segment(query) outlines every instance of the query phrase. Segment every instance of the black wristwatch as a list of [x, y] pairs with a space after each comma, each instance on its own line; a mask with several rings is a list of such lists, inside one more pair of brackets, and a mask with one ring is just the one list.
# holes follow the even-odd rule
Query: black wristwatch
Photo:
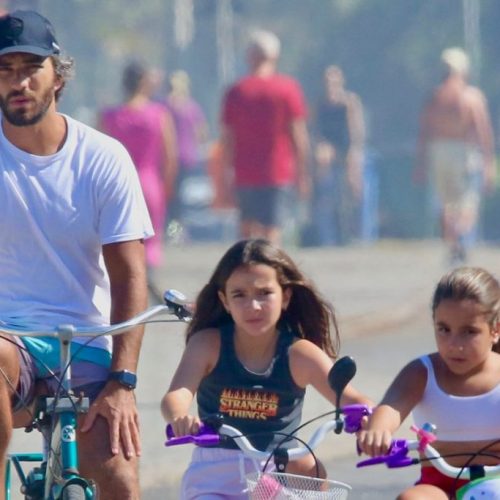
[[108, 380], [116, 381], [128, 389], [132, 390], [136, 388], [137, 382], [137, 378], [136, 374], [127, 370], [123, 370], [119, 371], [113, 371], [109, 373]]

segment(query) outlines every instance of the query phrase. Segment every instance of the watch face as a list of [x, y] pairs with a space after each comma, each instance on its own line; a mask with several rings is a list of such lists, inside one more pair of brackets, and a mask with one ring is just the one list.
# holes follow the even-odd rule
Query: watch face
[[133, 373], [125, 370], [117, 372], [111, 372], [109, 377], [111, 380], [115, 380], [124, 386], [133, 390], [136, 386], [137, 380], [137, 376]]

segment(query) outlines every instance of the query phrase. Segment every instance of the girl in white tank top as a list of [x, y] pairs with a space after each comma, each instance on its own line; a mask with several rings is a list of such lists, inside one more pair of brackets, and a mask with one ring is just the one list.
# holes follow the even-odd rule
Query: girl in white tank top
[[[360, 433], [358, 440], [362, 451], [372, 456], [386, 453], [394, 433], [411, 411], [416, 424], [420, 426], [427, 422], [437, 425], [437, 441], [432, 445], [444, 456], [463, 453], [462, 456], [447, 459], [453, 466], [462, 466], [483, 446], [491, 444], [487, 452], [500, 457], [500, 444], [494, 442], [500, 438], [500, 420], [498, 416], [500, 405], [500, 356], [499, 352], [500, 284], [489, 272], [479, 268], [463, 267], [454, 270], [442, 277], [434, 292], [432, 310], [437, 352], [415, 359], [404, 367], [392, 383], [379, 406], [375, 410], [366, 429]], [[415, 498], [438, 499], [446, 498], [443, 494], [454, 495], [457, 489], [464, 481], [458, 482], [441, 474], [431, 465], [424, 465], [422, 469], [422, 475], [417, 484], [406, 490], [404, 494], [414, 494]], [[500, 463], [500, 459], [480, 456], [474, 459], [474, 464], [493, 465]]]

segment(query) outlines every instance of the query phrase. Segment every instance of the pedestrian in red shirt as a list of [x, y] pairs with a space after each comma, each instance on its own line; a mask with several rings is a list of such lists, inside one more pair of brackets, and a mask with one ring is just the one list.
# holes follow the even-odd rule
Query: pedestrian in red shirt
[[221, 139], [225, 165], [234, 170], [234, 183], [240, 216], [240, 232], [242, 238], [263, 237], [274, 243], [280, 243], [284, 219], [295, 189], [300, 197], [305, 198], [310, 194], [310, 180], [306, 162], [309, 146], [309, 140], [305, 121], [306, 107], [302, 89], [297, 81], [276, 71], [280, 50], [280, 41], [272, 32], [258, 31], [251, 36], [247, 51], [249, 74], [231, 86], [224, 97], [222, 109], [222, 135]]

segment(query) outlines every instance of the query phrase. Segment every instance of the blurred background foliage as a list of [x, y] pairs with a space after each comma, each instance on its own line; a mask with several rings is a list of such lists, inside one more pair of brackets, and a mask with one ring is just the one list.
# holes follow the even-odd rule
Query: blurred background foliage
[[[497, 54], [500, 43], [500, 1], [494, 0], [152, 0], [0, 0], [0, 8], [35, 8], [53, 20], [63, 48], [77, 60], [77, 76], [62, 101], [61, 109], [92, 124], [99, 108], [117, 102], [121, 97], [120, 82], [122, 66], [131, 58], [140, 58], [157, 67], [166, 75], [176, 69], [185, 69], [191, 75], [193, 95], [200, 101], [210, 120], [212, 136], [216, 137], [220, 100], [225, 87], [245, 72], [244, 43], [249, 30], [258, 27], [274, 31], [282, 40], [281, 70], [295, 76], [303, 85], [313, 116], [315, 104], [322, 92], [322, 73], [325, 66], [334, 63], [344, 68], [348, 86], [361, 96], [367, 117], [370, 145], [386, 167], [381, 178], [382, 196], [384, 178], [400, 177], [402, 182], [410, 182], [404, 172], [411, 167], [415, 146], [419, 111], [428, 92], [440, 79], [439, 54], [445, 47], [458, 45], [466, 48], [472, 58], [472, 81], [480, 86], [487, 96], [496, 132], [500, 127], [500, 59]], [[409, 224], [403, 219], [401, 232]], [[392, 172], [392, 163], [400, 172]]]

